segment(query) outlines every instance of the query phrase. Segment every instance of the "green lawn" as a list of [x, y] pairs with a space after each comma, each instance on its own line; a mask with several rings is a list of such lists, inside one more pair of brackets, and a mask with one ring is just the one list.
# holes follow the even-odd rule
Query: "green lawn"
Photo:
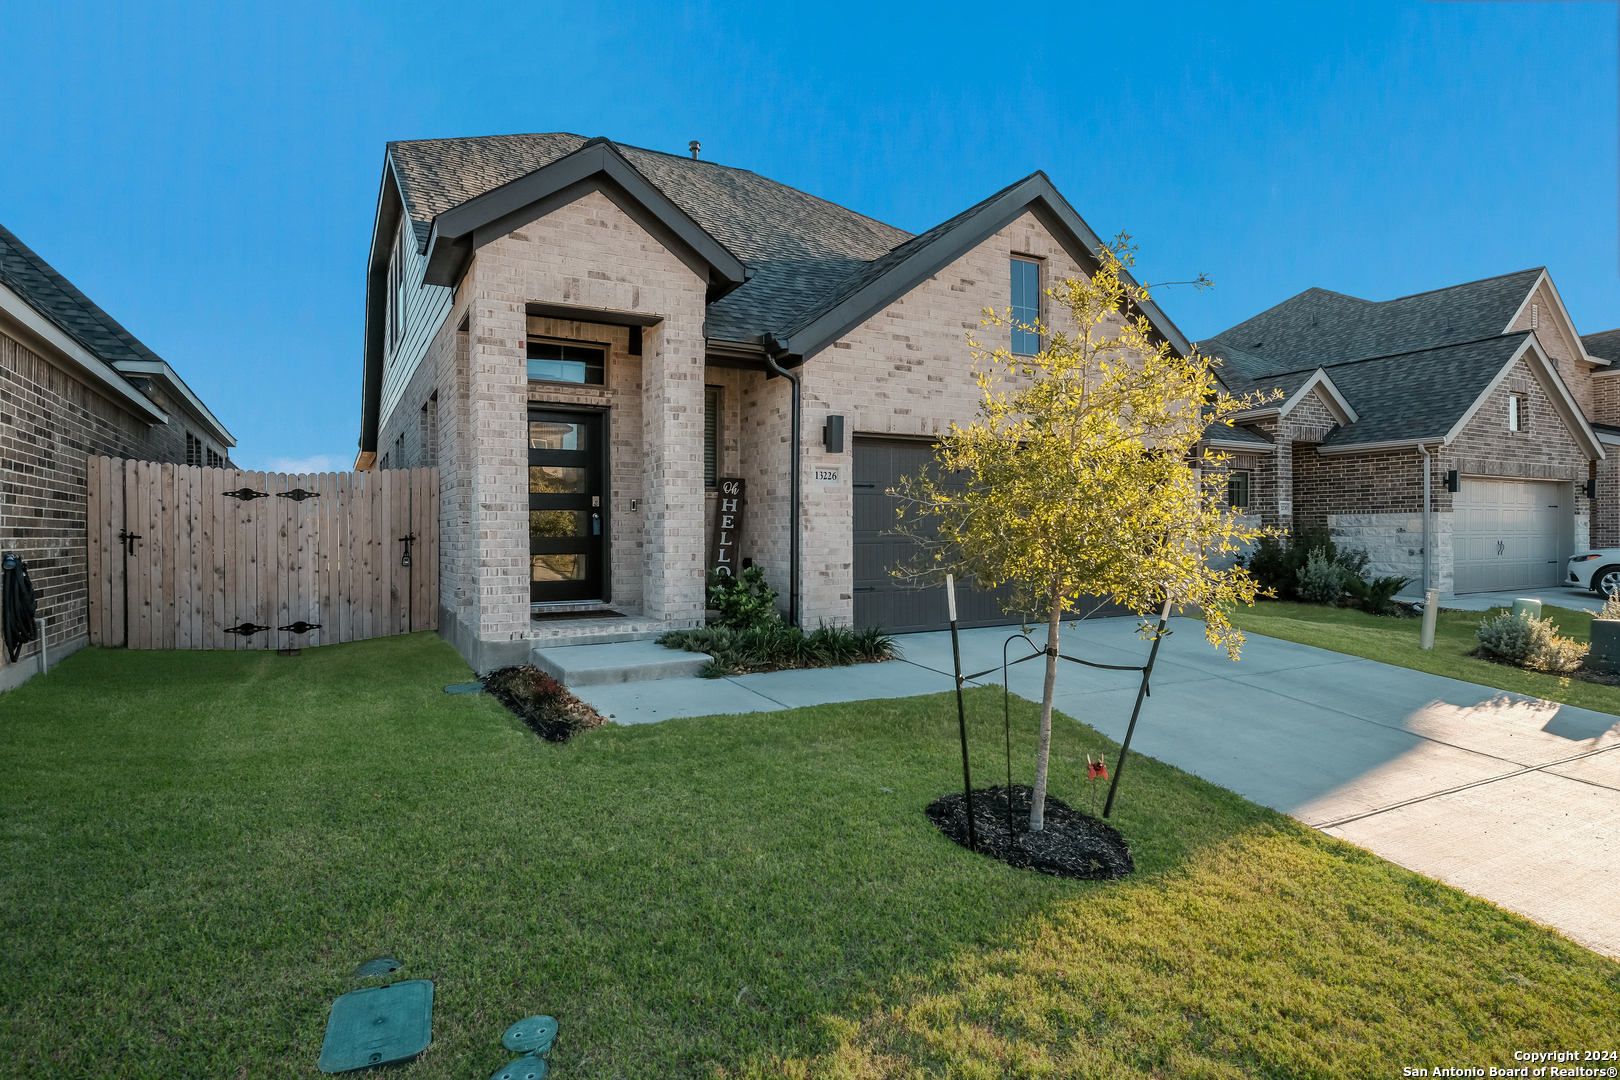
[[[428, 634], [276, 654], [85, 651], [0, 700], [0, 1077], [313, 1077], [327, 1012], [358, 962], [386, 953], [406, 962], [396, 977], [436, 980], [434, 1045], [403, 1077], [485, 1077], [507, 1058], [499, 1034], [518, 1017], [548, 1011], [560, 1020], [557, 1077], [1389, 1077], [1406, 1065], [1508, 1064], [1513, 1050], [1611, 1046], [1620, 1014], [1620, 967], [1544, 930], [1155, 762], [1132, 757], [1115, 820], [1137, 854], [1138, 874], [1124, 883], [1075, 883], [1010, 870], [951, 845], [925, 820], [923, 806], [961, 780], [952, 698], [943, 696], [589, 731], [564, 747], [541, 742], [486, 697], [442, 694], [469, 674], [450, 647]], [[1090, 729], [1065, 720], [1055, 735], [1053, 793], [1085, 806], [1084, 755], [1109, 745]], [[1000, 698], [989, 689], [969, 697], [977, 760], [989, 771], [999, 754]], [[1035, 709], [1018, 702], [1015, 767], [1028, 779]]]
[[[1474, 633], [1484, 616], [1507, 610], [1501, 607], [1489, 613], [1441, 610], [1438, 615], [1435, 646], [1431, 651], [1419, 648], [1420, 618], [1395, 619], [1370, 615], [1360, 611], [1288, 602], [1258, 602], [1251, 608], [1238, 608], [1232, 612], [1232, 623], [1247, 631], [1607, 713], [1620, 714], [1620, 689], [1562, 676], [1524, 670], [1468, 656], [1478, 647]], [[1543, 614], [1554, 621], [1562, 635], [1589, 642], [1593, 615], [1589, 612], [1547, 606]]]

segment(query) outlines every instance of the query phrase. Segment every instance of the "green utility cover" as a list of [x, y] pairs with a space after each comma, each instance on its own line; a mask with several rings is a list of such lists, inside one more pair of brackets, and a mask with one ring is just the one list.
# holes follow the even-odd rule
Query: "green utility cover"
[[431, 1041], [433, 982], [426, 980], [408, 980], [382, 987], [364, 988], [347, 993], [334, 1000], [318, 1064], [322, 1072], [335, 1073], [408, 1061], [426, 1049]]
[[544, 1080], [548, 1073], [548, 1067], [545, 1060], [531, 1054], [519, 1058], [496, 1070], [491, 1076], [490, 1080]]
[[444, 688], [444, 692], [448, 694], [457, 694], [478, 693], [483, 692], [483, 684], [476, 682], [471, 683], [449, 685]]
[[510, 1050], [535, 1054], [543, 1054], [547, 1052], [558, 1031], [558, 1022], [552, 1016], [531, 1016], [514, 1024], [503, 1034], [503, 1045]]

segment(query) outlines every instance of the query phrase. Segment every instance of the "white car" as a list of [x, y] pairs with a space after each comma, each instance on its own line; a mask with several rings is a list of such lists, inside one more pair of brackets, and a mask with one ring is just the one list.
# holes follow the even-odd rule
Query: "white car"
[[1584, 588], [1600, 595], [1607, 595], [1620, 591], [1620, 548], [1606, 548], [1577, 553], [1567, 561], [1564, 585], [1572, 587]]

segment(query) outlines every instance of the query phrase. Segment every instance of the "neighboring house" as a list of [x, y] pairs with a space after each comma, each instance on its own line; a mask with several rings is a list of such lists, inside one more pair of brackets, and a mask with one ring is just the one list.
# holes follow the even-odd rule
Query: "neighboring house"
[[[205, 466], [225, 466], [235, 440], [165, 361], [152, 352], [10, 232], [0, 226], [0, 470], [0, 549], [19, 552], [28, 564], [46, 629], [51, 663], [88, 642], [87, 607], [86, 457], [104, 455]], [[16, 686], [38, 670], [39, 643], [35, 641], [12, 664], [0, 653], [0, 690]]]
[[[979, 402], [966, 335], [1033, 353], [1039, 340], [979, 326], [985, 307], [1061, 321], [1062, 312], [1042, 311], [1041, 289], [1094, 269], [1099, 240], [1040, 172], [917, 236], [744, 170], [564, 133], [395, 142], [388, 145], [369, 262], [362, 433], [356, 468], [437, 465], [441, 472], [442, 630], [479, 670], [524, 659], [531, 646], [627, 636], [701, 623], [719, 482], [738, 477], [746, 486], [736, 564], [759, 564], [801, 624], [881, 625], [903, 631], [944, 625], [942, 596], [901, 589], [888, 572], [911, 552], [886, 534], [894, 518], [889, 486], [927, 461], [932, 441], [953, 423], [972, 420]], [[1156, 307], [1145, 312], [1170, 345], [1185, 354], [1190, 345]], [[993, 599], [981, 596], [965, 607], [972, 621], [1000, 621]]]
[[1620, 480], [1611, 448], [1619, 443], [1620, 389], [1611, 361], [1620, 357], [1620, 332], [1579, 337], [1546, 270], [1538, 268], [1377, 303], [1314, 287], [1202, 343], [1199, 348], [1218, 359], [1221, 380], [1231, 392], [1271, 391], [1275, 400], [1234, 418], [1230, 432], [1211, 439], [1232, 455], [1230, 497], [1267, 525], [1299, 532], [1326, 527], [1339, 546], [1369, 553], [1371, 574], [1412, 577], [1409, 595], [1428, 585], [1444, 594], [1557, 586], [1567, 557], [1577, 548], [1620, 542]]

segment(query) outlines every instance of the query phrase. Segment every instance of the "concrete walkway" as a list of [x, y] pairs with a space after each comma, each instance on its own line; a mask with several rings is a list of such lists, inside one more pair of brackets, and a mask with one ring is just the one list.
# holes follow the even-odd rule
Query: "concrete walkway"
[[[1441, 609], [1480, 611], [1485, 611], [1495, 607], [1510, 607], [1516, 599], [1523, 598], [1539, 599], [1544, 605], [1597, 613], [1603, 605], [1603, 599], [1586, 590], [1558, 587], [1541, 589], [1528, 589], [1515, 592], [1476, 593], [1464, 594], [1441, 600]], [[1422, 598], [1402, 597], [1409, 600]]]
[[[1201, 623], [1174, 620], [1132, 747], [1410, 868], [1519, 913], [1607, 956], [1620, 956], [1620, 718], [1251, 634], [1238, 664], [1204, 642]], [[905, 661], [846, 668], [753, 675], [721, 680], [678, 679], [578, 689], [580, 696], [622, 724], [680, 717], [769, 711], [817, 704], [944, 692], [952, 689], [950, 635], [933, 633], [902, 636]], [[1061, 664], [1056, 708], [1120, 741], [1134, 700], [1137, 675]], [[1065, 625], [1061, 650], [1102, 663], [1140, 664], [1149, 647], [1135, 636], [1135, 620], [1111, 619]], [[963, 665], [970, 672], [999, 665], [1008, 627], [963, 632]], [[1027, 699], [1040, 700], [1042, 663], [1033, 661], [1013, 669], [1010, 688]], [[1000, 683], [999, 670], [979, 683]]]

